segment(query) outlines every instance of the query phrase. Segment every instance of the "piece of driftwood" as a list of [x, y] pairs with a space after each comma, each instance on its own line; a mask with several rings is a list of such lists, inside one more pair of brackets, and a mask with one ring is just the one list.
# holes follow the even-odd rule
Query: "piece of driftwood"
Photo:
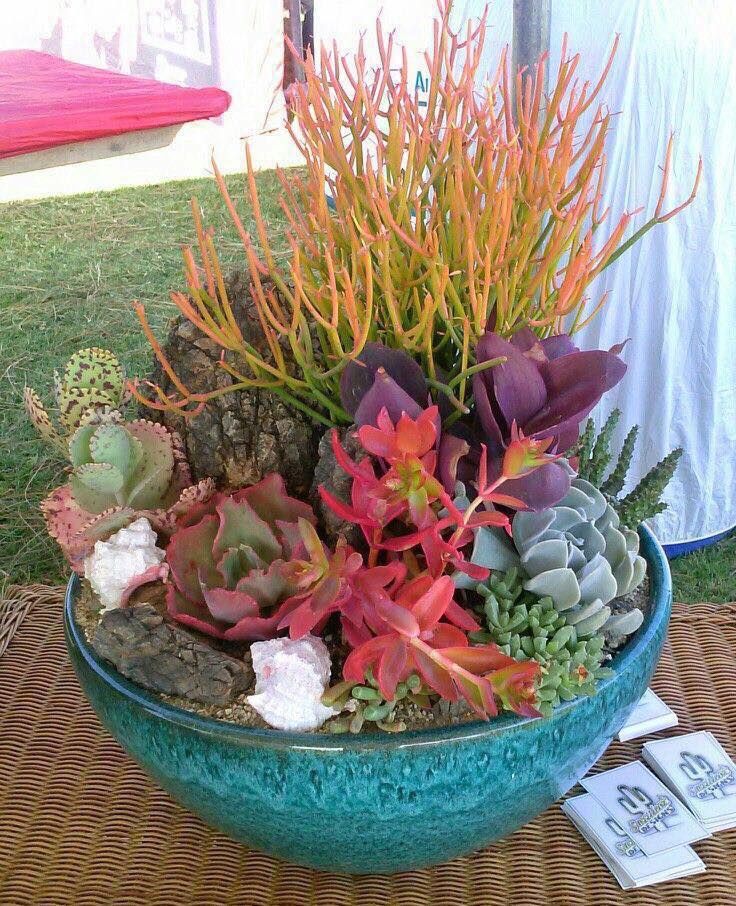
[[97, 653], [110, 662], [127, 678], [152, 691], [179, 697], [206, 704], [225, 705], [230, 703], [251, 686], [253, 675], [250, 659], [244, 660], [234, 658], [203, 643], [192, 633], [177, 625], [167, 622], [152, 604], [144, 603], [139, 605], [114, 609], [103, 614], [93, 636], [91, 643]]

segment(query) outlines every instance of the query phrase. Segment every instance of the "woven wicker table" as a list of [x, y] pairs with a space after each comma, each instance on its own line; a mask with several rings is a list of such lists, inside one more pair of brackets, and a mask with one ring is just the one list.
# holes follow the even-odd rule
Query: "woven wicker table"
[[[479, 853], [432, 869], [393, 876], [352, 877], [321, 873], [282, 863], [230, 841], [178, 806], [148, 778], [104, 731], [82, 696], [66, 656], [62, 631], [62, 591], [38, 587], [14, 592], [14, 601], [0, 608], [0, 652], [4, 639], [10, 642], [0, 662], [0, 904], [58, 906], [200, 904], [251, 906], [341, 906], [353, 903], [362, 906], [466, 906], [606, 906], [613, 903], [727, 906], [736, 903], [736, 831], [724, 832], [695, 846], [709, 870], [703, 875], [625, 894], [556, 805], [511, 837]], [[668, 643], [653, 686], [681, 717], [678, 732], [710, 728], [730, 753], [736, 752], [736, 605], [675, 605]], [[605, 768], [639, 757], [641, 741], [612, 745], [599, 766]]]

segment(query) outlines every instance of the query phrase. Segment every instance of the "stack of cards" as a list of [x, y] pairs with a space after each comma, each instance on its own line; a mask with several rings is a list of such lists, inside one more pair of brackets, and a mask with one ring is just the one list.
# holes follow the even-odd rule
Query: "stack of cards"
[[704, 870], [704, 865], [688, 844], [709, 836], [709, 832], [665, 785], [638, 761], [606, 772], [585, 778], [581, 782], [590, 795], [567, 801], [562, 807], [612, 871], [622, 887], [638, 887], [688, 875]]
[[708, 830], [715, 832], [736, 826], [736, 765], [713, 735], [706, 730], [676, 737], [648, 742], [643, 746], [643, 757], [670, 789], [678, 795]]
[[614, 876], [624, 890], [645, 886], [698, 873], [705, 870], [705, 865], [690, 846], [681, 846], [653, 856], [647, 856], [614, 818], [607, 815], [593, 795], [587, 794], [566, 800], [562, 808]]
[[650, 689], [648, 689], [632, 713], [627, 722], [621, 729], [618, 735], [619, 741], [623, 742], [678, 725], [678, 716]]

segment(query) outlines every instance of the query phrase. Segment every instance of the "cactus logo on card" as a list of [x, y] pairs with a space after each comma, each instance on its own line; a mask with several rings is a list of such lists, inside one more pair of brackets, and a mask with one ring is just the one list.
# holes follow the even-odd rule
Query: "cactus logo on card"
[[687, 787], [689, 795], [700, 800], [712, 800], [724, 798], [729, 795], [733, 795], [736, 789], [725, 789], [736, 785], [736, 778], [731, 767], [724, 765], [715, 766], [704, 756], [684, 751], [679, 754], [682, 760], [679, 766], [687, 778], [692, 781]]
[[614, 846], [620, 854], [629, 858], [639, 858], [644, 856], [643, 851], [614, 818], [610, 817], [604, 822], [610, 831], [619, 839]]
[[677, 819], [677, 811], [672, 800], [668, 796], [661, 795], [654, 799], [641, 787], [622, 784], [617, 787], [620, 794], [618, 801], [621, 806], [634, 817], [627, 822], [630, 830], [636, 833], [646, 835], [665, 831], [680, 823]]

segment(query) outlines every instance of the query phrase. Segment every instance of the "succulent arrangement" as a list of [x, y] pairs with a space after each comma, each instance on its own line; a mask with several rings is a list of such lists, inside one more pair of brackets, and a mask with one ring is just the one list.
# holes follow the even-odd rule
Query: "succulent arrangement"
[[[207, 389], [189, 388], [148, 324], [143, 306], [135, 307], [158, 363], [154, 379], [126, 381], [113, 354], [93, 347], [74, 356], [55, 383], [60, 427], [56, 429], [34, 390], [26, 390], [26, 408], [39, 431], [69, 458], [69, 478], [43, 504], [47, 524], [74, 569], [102, 576], [106, 602], [127, 606], [131, 590], [152, 578], [165, 586], [165, 619], [219, 651], [251, 658], [256, 673], [252, 707], [274, 727], [359, 732], [366, 728], [400, 733], [418, 711], [454, 719], [491, 718], [503, 710], [534, 718], [594, 689], [608, 671], [614, 642], [635, 633], [645, 618], [640, 606], [616, 606], [642, 583], [646, 569], [636, 528], [662, 509], [661, 495], [680, 454], [676, 450], [622, 498], [637, 429], [632, 429], [615, 463], [609, 447], [616, 413], [597, 437], [588, 415], [626, 373], [623, 343], [606, 350], [582, 350], [572, 337], [603, 305], [589, 307], [588, 290], [595, 277], [648, 231], [688, 205], [695, 193], [671, 211], [663, 210], [673, 145], [668, 147], [659, 199], [653, 215], [627, 238], [632, 214], [609, 220], [601, 208], [605, 140], [612, 119], [598, 99], [604, 79], [594, 86], [575, 80], [578, 58], [565, 50], [549, 96], [543, 98], [544, 64], [514, 80], [505, 59], [484, 93], [476, 90], [485, 24], [460, 37], [449, 27], [450, 3], [443, 3], [431, 53], [429, 100], [425, 108], [408, 88], [406, 68], [392, 70], [393, 38], [377, 33], [381, 66], [369, 73], [362, 48], [353, 62], [326, 53], [305, 63], [305, 82], [295, 85], [293, 134], [307, 161], [303, 176], [282, 175], [289, 255], [277, 256], [271, 248], [249, 164], [247, 183], [259, 242], [245, 228], [215, 166], [215, 177], [244, 248], [250, 298], [245, 321], [219, 266], [214, 240], [192, 203], [200, 259], [185, 249], [187, 291], [172, 294], [189, 334], [218, 350]], [[164, 421], [215, 417], [217, 401], [229, 392], [254, 402], [264, 396], [279, 401], [279, 423], [293, 417], [300, 431], [279, 424], [279, 437], [309, 437], [303, 451], [290, 449], [280, 470], [272, 443], [257, 482], [220, 486], [194, 461], [195, 484], [181, 440], [166, 424], [123, 416], [127, 393]], [[109, 581], [132, 523], [145, 576]], [[312, 496], [302, 480], [284, 483], [288, 462], [318, 454]], [[579, 135], [581, 116], [594, 105], [593, 127]]]

